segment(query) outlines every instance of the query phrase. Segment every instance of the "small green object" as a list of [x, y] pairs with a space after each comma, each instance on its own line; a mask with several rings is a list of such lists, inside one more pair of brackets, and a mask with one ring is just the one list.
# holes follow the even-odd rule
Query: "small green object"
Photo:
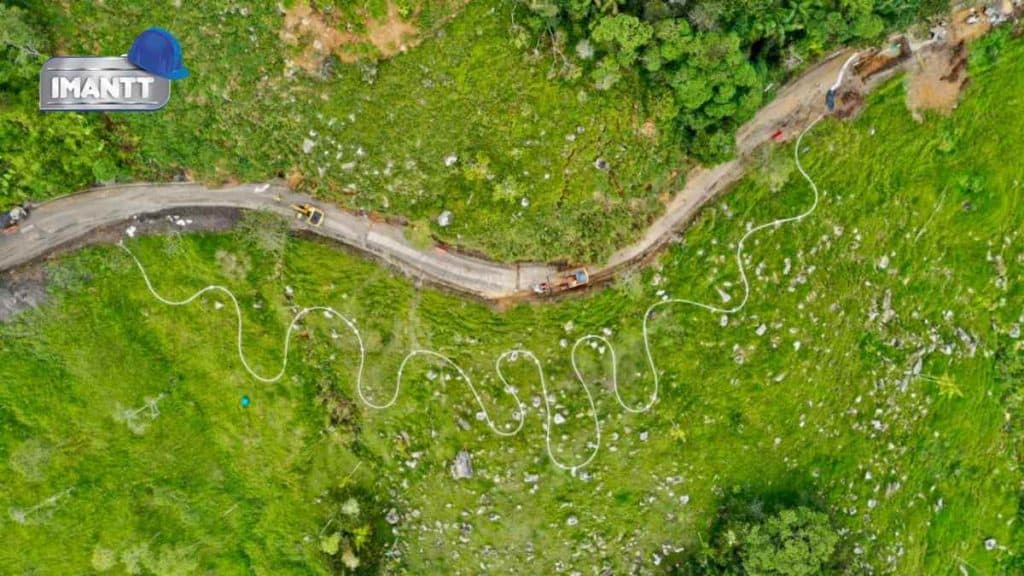
[[243, 408], [247, 408], [250, 404], [251, 401], [248, 395], [243, 395], [241, 399], [241, 405]]

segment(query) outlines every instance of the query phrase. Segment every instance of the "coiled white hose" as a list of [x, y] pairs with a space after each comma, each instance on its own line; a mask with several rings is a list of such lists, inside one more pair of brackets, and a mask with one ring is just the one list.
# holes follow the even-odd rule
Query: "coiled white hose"
[[631, 406], [624, 401], [619, 392], [617, 357], [613, 345], [606, 337], [595, 334], [584, 335], [576, 340], [571, 349], [570, 358], [573, 371], [587, 398], [594, 427], [595, 440], [585, 458], [575, 464], [567, 464], [556, 457], [551, 445], [553, 417], [544, 369], [534, 352], [524, 349], [506, 350], [495, 359], [494, 369], [506, 392], [515, 400], [516, 408], [512, 418], [517, 422], [512, 429], [501, 429], [493, 420], [472, 380], [458, 364], [439, 352], [423, 349], [412, 350], [404, 357], [399, 367], [393, 392], [386, 402], [378, 403], [367, 397], [363, 388], [363, 377], [366, 353], [361, 333], [352, 320], [328, 306], [315, 306], [301, 309], [292, 319], [284, 335], [281, 369], [272, 376], [261, 375], [252, 368], [244, 354], [242, 310], [234, 294], [226, 286], [210, 285], [181, 300], [168, 299], [156, 291], [144, 266], [124, 243], [118, 244], [133, 260], [141, 273], [149, 292], [161, 303], [171, 306], [185, 306], [208, 292], [221, 292], [232, 302], [236, 315], [236, 345], [239, 358], [245, 370], [258, 381], [268, 383], [277, 382], [286, 373], [292, 333], [303, 318], [312, 312], [322, 312], [328, 319], [339, 318], [353, 334], [359, 346], [359, 359], [356, 377], [356, 390], [361, 401], [369, 408], [380, 410], [394, 406], [400, 393], [406, 367], [411, 360], [419, 356], [425, 356], [444, 363], [456, 371], [469, 388], [488, 427], [499, 436], [508, 438], [519, 433], [525, 423], [525, 406], [503, 373], [503, 364], [508, 361], [515, 361], [521, 356], [532, 362], [536, 368], [545, 406], [545, 447], [552, 464], [563, 470], [574, 471], [590, 464], [599, 452], [601, 444], [601, 427], [592, 393], [578, 365], [577, 357], [579, 345], [594, 341], [602, 343], [610, 351], [612, 387], [617, 403], [629, 413], [648, 412], [658, 400], [660, 382], [649, 339], [649, 322], [654, 312], [661, 307], [683, 303], [717, 314], [733, 314], [743, 309], [749, 299], [750, 288], [743, 260], [744, 243], [750, 236], [764, 229], [802, 220], [815, 212], [819, 202], [819, 190], [800, 162], [800, 145], [805, 134], [821, 120], [820, 115], [799, 136], [794, 147], [794, 157], [798, 171], [810, 186], [814, 194], [813, 204], [800, 214], [767, 222], [748, 230], [738, 242], [735, 257], [743, 288], [743, 297], [734, 307], [726, 308], [681, 298], [661, 300], [648, 307], [643, 315], [642, 328], [644, 350], [653, 381], [652, 391], [647, 402], [639, 406]]

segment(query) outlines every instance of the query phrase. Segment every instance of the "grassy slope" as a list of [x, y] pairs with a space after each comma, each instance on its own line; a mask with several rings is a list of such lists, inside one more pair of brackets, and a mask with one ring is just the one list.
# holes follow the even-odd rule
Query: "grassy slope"
[[[74, 485], [75, 491], [48, 515], [21, 527], [3, 519], [7, 542], [0, 563], [17, 571], [40, 565], [54, 571], [84, 570], [95, 545], [121, 550], [143, 541], [160, 550], [188, 549], [206, 566], [230, 572], [279, 572], [316, 562], [315, 534], [325, 514], [314, 498], [363, 461], [356, 478], [402, 512], [403, 567], [414, 573], [506, 571], [529, 564], [539, 569], [646, 566], [663, 543], [692, 547], [706, 533], [718, 506], [735, 494], [751, 494], [768, 501], [811, 498], [823, 503], [849, 532], [848, 560], [901, 574], [998, 573], [1017, 559], [1018, 447], [1004, 429], [1018, 426], [1019, 414], [1007, 412], [1004, 397], [1021, 384], [997, 378], [999, 356], [1019, 357], [1011, 326], [1020, 319], [1022, 242], [1020, 141], [1024, 43], [1007, 46], [996, 68], [976, 74], [969, 96], [953, 117], [915, 124], [904, 109], [898, 81], [876, 95], [864, 116], [851, 124], [825, 123], [808, 138], [806, 163], [826, 194], [817, 214], [798, 225], [760, 236], [749, 244], [753, 291], [748, 307], [721, 327], [719, 318], [679, 308], [655, 321], [655, 355], [664, 373], [663, 399], [651, 415], [625, 416], [602, 385], [598, 397], [607, 443], [586, 477], [558, 473], [544, 457], [540, 410], [531, 409], [521, 437], [500, 442], [475, 418], [471, 397], [455, 377], [427, 379], [428, 364], [418, 362], [396, 407], [385, 412], [361, 411], [359, 426], [321, 435], [324, 423], [312, 397], [317, 382], [333, 378], [352, 396], [353, 344], [332, 338], [322, 319], [291, 353], [296, 366], [281, 385], [258, 385], [244, 376], [233, 355], [233, 317], [208, 300], [179, 311], [152, 302], [136, 273], [117, 249], [95, 249], [67, 258], [61, 267], [90, 271], [92, 278], [59, 293], [58, 302], [0, 331], [0, 362], [7, 367], [7, 383], [0, 391], [0, 505], [24, 507]], [[517, 308], [501, 315], [432, 291], [418, 292], [374, 266], [314, 243], [292, 242], [281, 278], [268, 280], [269, 264], [251, 265], [246, 279], [217, 264], [216, 250], [239, 251], [230, 237], [194, 237], [168, 258], [165, 240], [149, 239], [134, 244], [165, 292], [177, 297], [214, 280], [237, 288], [244, 301], [252, 360], [271, 372], [288, 315], [281, 291], [292, 284], [301, 304], [328, 302], [358, 319], [371, 349], [368, 387], [384, 395], [405, 350], [428, 346], [452, 355], [492, 394], [501, 388], [489, 374], [492, 359], [503, 348], [521, 343], [541, 354], [565, 411], [579, 413], [583, 405], [558, 340], [607, 327], [618, 345], [626, 399], [640, 401], [639, 314], [658, 292], [715, 300], [717, 287], [740, 296], [730, 252], [745, 226], [803, 210], [811, 196], [796, 175], [775, 195], [750, 180], [704, 213], [683, 244], [672, 248], [654, 269], [599, 294], [553, 306]], [[136, 406], [159, 392], [167, 394], [158, 419], [139, 437], [111, 417], [116, 403]], [[35, 478], [11, 469], [9, 457], [33, 439], [52, 448]], [[444, 466], [461, 447], [474, 453], [475, 479], [454, 483]], [[569, 445], [588, 441], [585, 419], [569, 418], [562, 430]], [[527, 398], [539, 393], [525, 366], [511, 373]], [[934, 346], [913, 378], [914, 352]], [[236, 407], [243, 392], [255, 398], [248, 412]], [[888, 291], [895, 317], [880, 317]], [[534, 472], [541, 477], [535, 491], [523, 479]], [[598, 363], [588, 360], [583, 369], [598, 378]], [[987, 552], [982, 542], [991, 536], [1001, 548]], [[460, 431], [457, 416], [473, 425]]]
[[[303, 187], [350, 206], [406, 216], [427, 226], [445, 209], [456, 214], [451, 228], [433, 228], [447, 240], [487, 252], [498, 258], [597, 260], [635, 235], [661, 207], [655, 198], [669, 169], [683, 167], [676, 151], [637, 134], [644, 115], [634, 107], [630, 81], [609, 93], [596, 95], [580, 86], [547, 80], [548, 62], [528, 60], [523, 49], [514, 45], [509, 30], [514, 20], [511, 2], [472, 2], [450, 23], [409, 53], [378, 65], [374, 82], [368, 84], [359, 65], [340, 65], [330, 80], [315, 80], [300, 71], [289, 72], [285, 59], [299, 55], [278, 38], [284, 20], [272, 3], [242, 13], [229, 1], [177, 8], [166, 2], [107, 1], [101, 4], [73, 2], [67, 14], [52, 8], [53, 31], [69, 53], [124, 53], [139, 30], [152, 25], [166, 26], [180, 37], [191, 78], [176, 83], [170, 105], [157, 115], [117, 115], [136, 145], [136, 178], [160, 179], [186, 169], [200, 179], [264, 180], [299, 169], [305, 177]], [[611, 162], [610, 174], [593, 168], [598, 156]], [[302, 152], [306, 139], [316, 144], [309, 155]], [[457, 154], [459, 162], [448, 168], [444, 158]]]

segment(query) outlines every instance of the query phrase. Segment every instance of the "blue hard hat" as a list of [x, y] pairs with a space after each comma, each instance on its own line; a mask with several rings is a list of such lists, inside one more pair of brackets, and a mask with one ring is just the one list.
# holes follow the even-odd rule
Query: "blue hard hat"
[[143, 31], [134, 41], [128, 55], [129, 62], [138, 67], [160, 77], [175, 80], [184, 78], [189, 75], [189, 71], [184, 67], [180, 45], [176, 38], [167, 30], [154, 27]]

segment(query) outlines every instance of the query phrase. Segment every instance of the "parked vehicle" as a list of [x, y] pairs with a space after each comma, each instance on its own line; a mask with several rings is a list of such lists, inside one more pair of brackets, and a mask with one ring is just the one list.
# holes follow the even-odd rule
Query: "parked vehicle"
[[22, 206], [17, 206], [5, 212], [0, 213], [0, 229], [4, 234], [8, 234], [12, 233], [18, 229], [21, 223], [25, 221], [29, 216], [31, 210], [27, 204]]
[[323, 222], [325, 215], [322, 210], [308, 203], [291, 205], [291, 208], [297, 212], [297, 218], [304, 219], [309, 224], [315, 227], [319, 227]]
[[543, 295], [571, 290], [583, 287], [589, 284], [590, 280], [588, 271], [584, 268], [577, 268], [561, 276], [553, 282], [544, 282], [533, 285], [533, 290], [536, 294]]

